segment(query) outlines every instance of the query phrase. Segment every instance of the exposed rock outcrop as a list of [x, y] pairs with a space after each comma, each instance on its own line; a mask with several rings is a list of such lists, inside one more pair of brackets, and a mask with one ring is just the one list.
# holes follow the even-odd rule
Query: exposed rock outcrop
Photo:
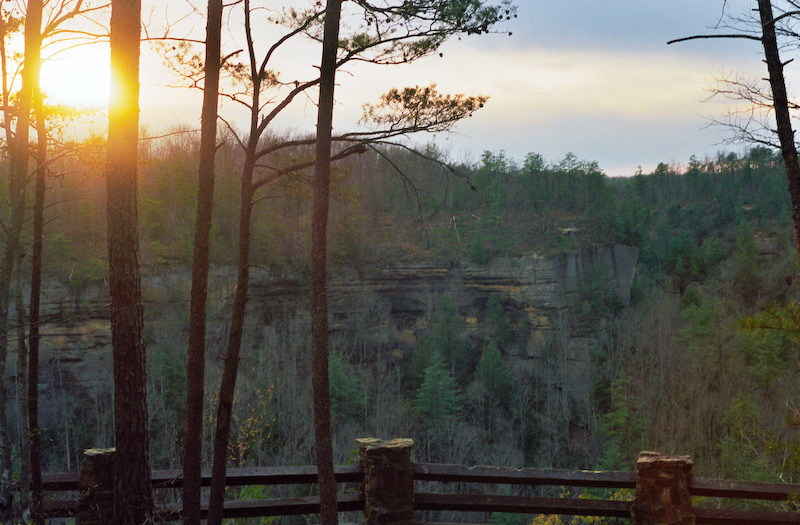
[[[346, 337], [357, 332], [374, 334], [399, 359], [412, 349], [428, 325], [440, 297], [446, 293], [451, 295], [468, 334], [479, 329], [486, 313], [486, 306], [492, 294], [498, 297], [518, 337], [513, 345], [503, 349], [505, 355], [533, 362], [541, 353], [543, 344], [553, 332], [563, 329], [565, 317], [582, 287], [589, 283], [614, 293], [622, 306], [629, 304], [639, 249], [623, 246], [607, 246], [556, 255], [531, 254], [512, 258], [499, 258], [484, 266], [461, 261], [445, 266], [428, 265], [333, 271], [329, 287], [332, 332]], [[105, 286], [101, 282], [75, 293], [56, 282], [45, 284], [42, 331], [41, 358], [43, 365], [41, 383], [43, 393], [54, 388], [54, 382], [60, 382], [62, 387], [87, 392], [111, 392], [111, 338]], [[307, 309], [307, 292], [301, 281], [274, 278], [265, 272], [253, 271], [248, 315], [257, 316], [258, 322], [269, 324]], [[145, 299], [170, 307], [188, 309], [189, 272], [184, 270], [162, 271], [145, 277], [143, 289]], [[233, 292], [235, 274], [231, 268], [216, 268], [212, 274], [211, 307], [221, 319], [225, 317], [226, 305]], [[588, 363], [588, 349], [592, 344], [591, 333], [563, 333], [569, 340], [567, 359], [584, 368]], [[9, 376], [15, 372], [13, 356], [7, 368]]]

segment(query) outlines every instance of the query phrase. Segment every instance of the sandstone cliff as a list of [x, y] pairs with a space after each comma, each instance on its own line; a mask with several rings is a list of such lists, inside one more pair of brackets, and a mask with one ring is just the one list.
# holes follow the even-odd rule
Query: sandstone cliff
[[[576, 296], [587, 282], [612, 292], [623, 306], [629, 304], [639, 249], [623, 246], [606, 246], [581, 251], [548, 256], [536, 253], [514, 258], [497, 258], [484, 267], [464, 261], [442, 266], [424, 265], [331, 272], [330, 292], [331, 331], [347, 339], [357, 332], [382, 343], [378, 347], [390, 353], [393, 359], [403, 359], [419, 340], [427, 327], [438, 300], [445, 292], [452, 296], [467, 334], [478, 331], [485, 316], [486, 305], [491, 294], [498, 297], [516, 334], [515, 343], [501, 350], [515, 366], [535, 367], [544, 345], [555, 333], [568, 339], [564, 357], [575, 365], [576, 378], [587, 376], [588, 352], [594, 342], [591, 327], [565, 331], [565, 316], [574, 315]], [[79, 397], [96, 398], [108, 396], [112, 390], [110, 331], [105, 286], [100, 282], [75, 294], [59, 283], [49, 282], [45, 288], [41, 352], [41, 389], [44, 417], [56, 417], [60, 409], [59, 399], [66, 390]], [[297, 280], [277, 279], [264, 272], [254, 271], [248, 314], [255, 323], [272, 323], [307, 310], [307, 296], [304, 285]], [[143, 287], [150, 309], [188, 309], [189, 271], [162, 271], [146, 276]], [[235, 279], [233, 269], [217, 268], [212, 275], [212, 310], [218, 321], [223, 320]], [[7, 368], [10, 381], [16, 370], [13, 356]]]

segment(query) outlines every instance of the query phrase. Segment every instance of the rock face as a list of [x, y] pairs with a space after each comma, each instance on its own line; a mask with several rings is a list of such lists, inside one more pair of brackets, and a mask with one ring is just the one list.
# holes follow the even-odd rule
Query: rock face
[[[487, 303], [492, 295], [497, 296], [516, 331], [520, 334], [519, 343], [503, 350], [505, 354], [532, 359], [540, 354], [542, 344], [558, 330], [563, 330], [565, 319], [584, 287], [602, 291], [613, 296], [621, 306], [628, 306], [631, 298], [631, 287], [638, 258], [638, 248], [617, 245], [552, 256], [533, 254], [515, 258], [499, 258], [484, 266], [465, 262], [442, 266], [421, 265], [412, 267], [396, 267], [362, 271], [334, 272], [328, 287], [332, 332], [348, 333], [379, 332], [400, 356], [417, 344], [418, 338], [426, 328], [440, 297], [447, 293], [452, 297], [467, 331], [479, 327], [485, 316]], [[297, 281], [273, 280], [265, 275], [255, 275], [252, 287], [252, 313], [262, 316], [264, 324], [308, 308], [306, 295]], [[570, 333], [571, 360], [588, 361], [587, 356], [576, 355], [585, 351], [592, 334], [582, 333]]]
[[[329, 292], [332, 333], [352, 340], [353, 333], [378, 341], [397, 358], [402, 358], [415, 346], [427, 327], [439, 299], [446, 293], [452, 297], [467, 334], [478, 332], [486, 313], [486, 306], [492, 294], [498, 298], [518, 337], [513, 345], [502, 349], [507, 358], [518, 360], [517, 366], [534, 366], [545, 344], [555, 333], [568, 340], [565, 358], [579, 369], [588, 367], [588, 349], [592, 341], [591, 330], [565, 331], [565, 318], [576, 313], [576, 298], [587, 285], [614, 295], [621, 305], [628, 305], [639, 249], [623, 246], [607, 246], [550, 256], [533, 253], [522, 257], [496, 259], [486, 266], [458, 261], [446, 266], [425, 265], [361, 270], [332, 271]], [[106, 288], [101, 284], [76, 292], [52, 282], [45, 284], [41, 350], [41, 388], [44, 417], [57, 417], [62, 409], [57, 392], [72, 391], [91, 399], [110, 396], [112, 376], [111, 340]], [[307, 310], [308, 294], [302, 283], [294, 280], [276, 279], [263, 272], [253, 271], [248, 313], [257, 324], [269, 324]], [[189, 272], [185, 270], [162, 272], [144, 278], [143, 291], [145, 300], [188, 310]], [[235, 281], [234, 270], [219, 267], [211, 275], [211, 311], [223, 320]], [[16, 370], [13, 351], [6, 370], [10, 381]]]

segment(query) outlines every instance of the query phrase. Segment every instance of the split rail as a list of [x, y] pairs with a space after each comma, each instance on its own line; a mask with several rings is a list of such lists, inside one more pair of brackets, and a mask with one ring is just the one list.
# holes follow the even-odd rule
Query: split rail
[[[800, 484], [789, 484], [737, 481], [692, 477], [692, 460], [685, 456], [664, 456], [649, 452], [640, 453], [636, 471], [585, 471], [477, 466], [471, 467], [411, 462], [412, 440], [402, 439], [387, 441], [362, 439], [358, 441], [359, 465], [335, 467], [335, 478], [341, 490], [338, 499], [339, 511], [363, 513], [365, 523], [416, 524], [421, 511], [453, 511], [465, 513], [471, 521], [486, 519], [490, 513], [547, 514], [623, 518], [634, 524], [742, 524], [761, 525], [800, 524], [800, 513], [789, 508], [800, 499]], [[113, 465], [113, 451], [87, 451], [82, 474], [44, 474], [43, 485], [48, 498], [42, 511], [46, 519], [76, 517], [79, 524], [102, 523], [111, 506], [111, 489], [100, 465]], [[303, 497], [226, 501], [223, 513], [225, 518], [313, 515], [319, 513], [319, 497], [311, 495]], [[227, 487], [304, 485], [313, 486], [317, 480], [316, 467], [229, 468], [226, 481]], [[153, 489], [178, 489], [182, 486], [181, 471], [153, 471]], [[546, 497], [519, 495], [534, 487], [566, 487], [570, 497]], [[180, 507], [175, 504], [158, 506], [156, 521], [180, 521]], [[770, 502], [787, 502], [785, 510], [756, 510], [770, 507]], [[204, 471], [202, 480], [204, 487], [210, 484], [210, 474]], [[603, 499], [609, 492], [617, 495], [615, 499]]]

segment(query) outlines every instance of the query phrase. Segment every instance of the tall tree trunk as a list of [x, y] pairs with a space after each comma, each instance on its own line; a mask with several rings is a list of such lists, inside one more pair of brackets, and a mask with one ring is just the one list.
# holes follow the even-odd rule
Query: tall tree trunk
[[[0, 523], [7, 519], [11, 504], [10, 497], [10, 447], [7, 453], [5, 448], [10, 446], [7, 430], [7, 400], [5, 396], [5, 387], [6, 343], [0, 343]], [[2, 25], [2, 32], [0, 40], [0, 58], [2, 66], [3, 124], [7, 143], [11, 145], [9, 153], [12, 158], [14, 157], [15, 146], [13, 130], [11, 126], [12, 120], [12, 114], [10, 110], [10, 100], [7, 83], [7, 62], [5, 42], [7, 33], [7, 28], [5, 18], [0, 18]], [[2, 7], [2, 0], [0, 0], [0, 7]], [[3, 17], [2, 11], [0, 17]]]
[[183, 520], [187, 524], [200, 525], [203, 404], [204, 399], [206, 316], [209, 263], [215, 169], [216, 140], [221, 43], [222, 0], [208, 0], [204, 93], [201, 120], [200, 161], [191, 292], [187, 370], [187, 401], [184, 454]]
[[762, 42], [769, 74], [769, 80], [772, 92], [778, 136], [786, 172], [796, 239], [796, 248], [800, 256], [800, 164], [790, 117], [788, 98], [783, 71], [783, 64], [780, 59], [773, 14], [770, 0], [758, 0], [758, 7], [762, 28]]
[[33, 220], [33, 240], [31, 264], [30, 311], [29, 317], [30, 323], [28, 338], [29, 342], [28, 379], [28, 421], [30, 432], [30, 465], [31, 471], [32, 515], [36, 523], [41, 523], [40, 512], [42, 501], [41, 442], [38, 411], [39, 359], [39, 333], [43, 255], [44, 207], [46, 187], [46, 170], [47, 142], [45, 117], [41, 92], [37, 90], [35, 105], [38, 141], [37, 168], [34, 199]]
[[220, 525], [222, 520], [230, 430], [240, 354], [248, 294], [251, 242], [251, 228], [253, 201], [253, 181], [259, 137], [263, 131], [259, 126], [259, 117], [261, 76], [257, 68], [252, 40], [250, 13], [250, 0], [244, 0], [245, 25], [253, 86], [253, 95], [250, 118], [250, 132], [245, 151], [245, 157], [241, 180], [239, 229], [238, 240], [237, 282], [232, 309], [229, 333], [223, 371], [219, 389], [219, 397], [213, 451], [213, 462], [207, 525]]
[[336, 483], [334, 478], [330, 409], [330, 390], [328, 373], [329, 349], [327, 290], [326, 286], [327, 270], [327, 228], [329, 204], [331, 158], [331, 143], [335, 77], [340, 16], [342, 0], [328, 0], [326, 8], [321, 66], [320, 96], [318, 108], [315, 173], [313, 184], [311, 279], [312, 353], [312, 376], [315, 440], [318, 474], [318, 482], [320, 489], [321, 523], [335, 525], [338, 521]]
[[[10, 482], [11, 475], [10, 468], [10, 448], [9, 437], [7, 433], [7, 401], [5, 391], [6, 386], [4, 382], [6, 361], [7, 343], [0, 342], [0, 524], [9, 517], [11, 501]], [[5, 43], [7, 31], [4, 17], [2, 23], [2, 40], [0, 40], [0, 58], [2, 62], [2, 72], [4, 127], [7, 143], [11, 145], [9, 155], [14, 158], [15, 143], [13, 131], [11, 126], [12, 118], [10, 108], [10, 99], [7, 84], [7, 65]]]
[[240, 209], [237, 288], [235, 292], [223, 372], [219, 389], [219, 398], [213, 452], [213, 462], [209, 506], [207, 520], [208, 525], [221, 525], [224, 500], [229, 439], [234, 397], [238, 371], [248, 291], [251, 240], [252, 190], [252, 180], [254, 169], [254, 153], [256, 145], [251, 137], [246, 156], [242, 179], [240, 196], [241, 200]]
[[30, 442], [28, 438], [30, 434], [30, 425], [26, 416], [29, 410], [29, 402], [27, 394], [27, 387], [29, 383], [28, 348], [26, 341], [25, 324], [26, 319], [23, 295], [22, 262], [24, 258], [23, 252], [19, 250], [16, 268], [15, 305], [17, 352], [18, 356], [17, 369], [17, 395], [20, 400], [21, 437], [19, 446], [21, 465], [20, 472], [19, 509], [21, 515], [25, 515], [30, 506], [31, 469], [30, 462]]
[[24, 221], [26, 188], [29, 153], [28, 149], [30, 117], [33, 90], [38, 84], [40, 66], [41, 42], [42, 0], [30, 0], [27, 5], [25, 28], [24, 62], [21, 89], [18, 97], [16, 131], [9, 143], [11, 147], [10, 200], [11, 215], [5, 231], [4, 247], [0, 259], [0, 522], [8, 518], [12, 505], [11, 478], [11, 446], [7, 422], [8, 415], [6, 386], [4, 380], [8, 343], [10, 289]]
[[115, 395], [114, 399], [116, 452], [114, 494], [115, 522], [119, 524], [145, 523], [152, 513], [146, 392], [146, 354], [143, 339], [143, 317], [140, 270], [138, 261], [137, 172], [139, 97], [139, 57], [141, 0], [112, 0], [110, 47], [112, 82], [109, 105], [109, 122], [107, 164], [107, 193], [109, 276]]

